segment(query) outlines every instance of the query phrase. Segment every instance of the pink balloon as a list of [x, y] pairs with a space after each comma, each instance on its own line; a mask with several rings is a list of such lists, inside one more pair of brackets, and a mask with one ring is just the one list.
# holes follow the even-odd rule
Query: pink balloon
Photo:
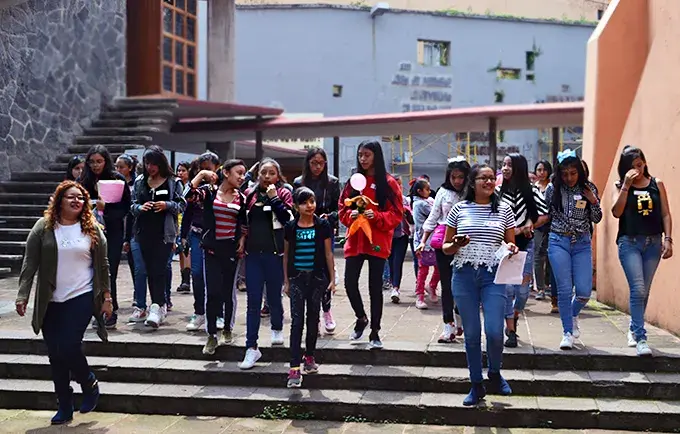
[[363, 190], [366, 186], [367, 182], [365, 176], [359, 173], [356, 173], [350, 177], [350, 185], [356, 190], [360, 192], [364, 191]]

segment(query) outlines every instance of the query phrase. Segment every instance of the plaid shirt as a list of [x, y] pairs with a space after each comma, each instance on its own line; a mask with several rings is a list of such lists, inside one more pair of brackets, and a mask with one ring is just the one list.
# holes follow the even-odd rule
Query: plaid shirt
[[576, 205], [578, 200], [587, 200], [583, 194], [581, 187], [577, 185], [571, 188], [563, 185], [561, 189], [561, 200], [562, 210], [560, 210], [553, 204], [554, 188], [552, 183], [549, 184], [545, 192], [545, 200], [549, 207], [549, 212], [551, 219], [551, 232], [567, 234], [577, 234], [590, 233], [592, 223], [599, 223], [603, 216], [598, 191], [595, 185], [591, 182], [587, 182], [587, 186], [591, 189], [597, 200], [595, 204], [587, 203], [586, 207], [581, 209], [577, 208]]

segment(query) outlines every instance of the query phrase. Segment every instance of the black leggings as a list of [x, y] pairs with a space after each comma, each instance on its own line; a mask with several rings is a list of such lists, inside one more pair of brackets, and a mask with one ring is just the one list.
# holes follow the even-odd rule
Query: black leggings
[[224, 317], [225, 330], [232, 330], [236, 303], [234, 287], [236, 271], [238, 263], [236, 242], [232, 239], [217, 241], [213, 250], [204, 250], [204, 267], [206, 279], [207, 303], [206, 313], [207, 333], [214, 336], [217, 332], [216, 323], [218, 317]]
[[380, 328], [383, 307], [382, 276], [386, 259], [366, 254], [346, 258], [345, 273], [345, 286], [347, 294], [357, 319], [363, 320], [366, 316], [366, 314], [359, 289], [359, 279], [364, 261], [368, 261], [369, 267], [369, 290], [371, 317], [371, 330], [378, 332]]
[[140, 233], [139, 241], [142, 257], [146, 267], [149, 290], [151, 296], [152, 304], [157, 304], [162, 307], [166, 303], [165, 293], [167, 282], [167, 272], [168, 260], [172, 247], [172, 243], [166, 243], [162, 240], [151, 240], [145, 239]]
[[446, 324], [454, 322], [454, 304], [451, 285], [452, 279], [452, 267], [450, 264], [453, 258], [444, 254], [441, 249], [435, 249], [437, 266], [440, 274], [442, 308], [443, 322]]
[[107, 252], [109, 264], [110, 282], [110, 289], [113, 307], [114, 312], [118, 310], [117, 289], [117, 275], [122, 254], [122, 249], [124, 241], [124, 232], [123, 227], [107, 221], [106, 226]]
[[[306, 337], [305, 356], [313, 356], [316, 347], [319, 323], [319, 311], [322, 295], [328, 287], [328, 281], [323, 274], [319, 274], [302, 272], [290, 279], [289, 293], [291, 308], [291, 326], [290, 345], [291, 355], [290, 368], [300, 367], [301, 361], [301, 345], [304, 325], [306, 322]], [[305, 319], [305, 304], [307, 309], [306, 320]]]

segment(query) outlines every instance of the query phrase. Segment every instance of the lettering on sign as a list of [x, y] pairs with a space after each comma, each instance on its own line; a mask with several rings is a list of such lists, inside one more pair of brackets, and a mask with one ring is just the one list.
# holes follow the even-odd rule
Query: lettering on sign
[[413, 75], [413, 66], [411, 62], [404, 61], [399, 63], [398, 72], [392, 77], [391, 85], [409, 89], [408, 97], [403, 101], [401, 106], [402, 112], [416, 112], [420, 111], [448, 109], [452, 108], [453, 96], [452, 92], [453, 82], [453, 77], [449, 75], [431, 75], [419, 73]]
[[547, 95], [545, 99], [536, 101], [539, 103], [546, 103], [567, 102], [577, 102], [585, 100], [583, 96], [563, 95]]

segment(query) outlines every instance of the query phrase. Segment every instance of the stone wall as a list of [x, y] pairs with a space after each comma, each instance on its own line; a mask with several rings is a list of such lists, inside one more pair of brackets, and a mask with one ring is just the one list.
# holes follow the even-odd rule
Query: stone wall
[[60, 154], [98, 113], [101, 106], [116, 96], [125, 96], [125, 55], [126, 51], [125, 24], [125, 0], [31, 0], [21, 5], [0, 9], [0, 180], [8, 179], [11, 171], [38, 171], [44, 169]]

